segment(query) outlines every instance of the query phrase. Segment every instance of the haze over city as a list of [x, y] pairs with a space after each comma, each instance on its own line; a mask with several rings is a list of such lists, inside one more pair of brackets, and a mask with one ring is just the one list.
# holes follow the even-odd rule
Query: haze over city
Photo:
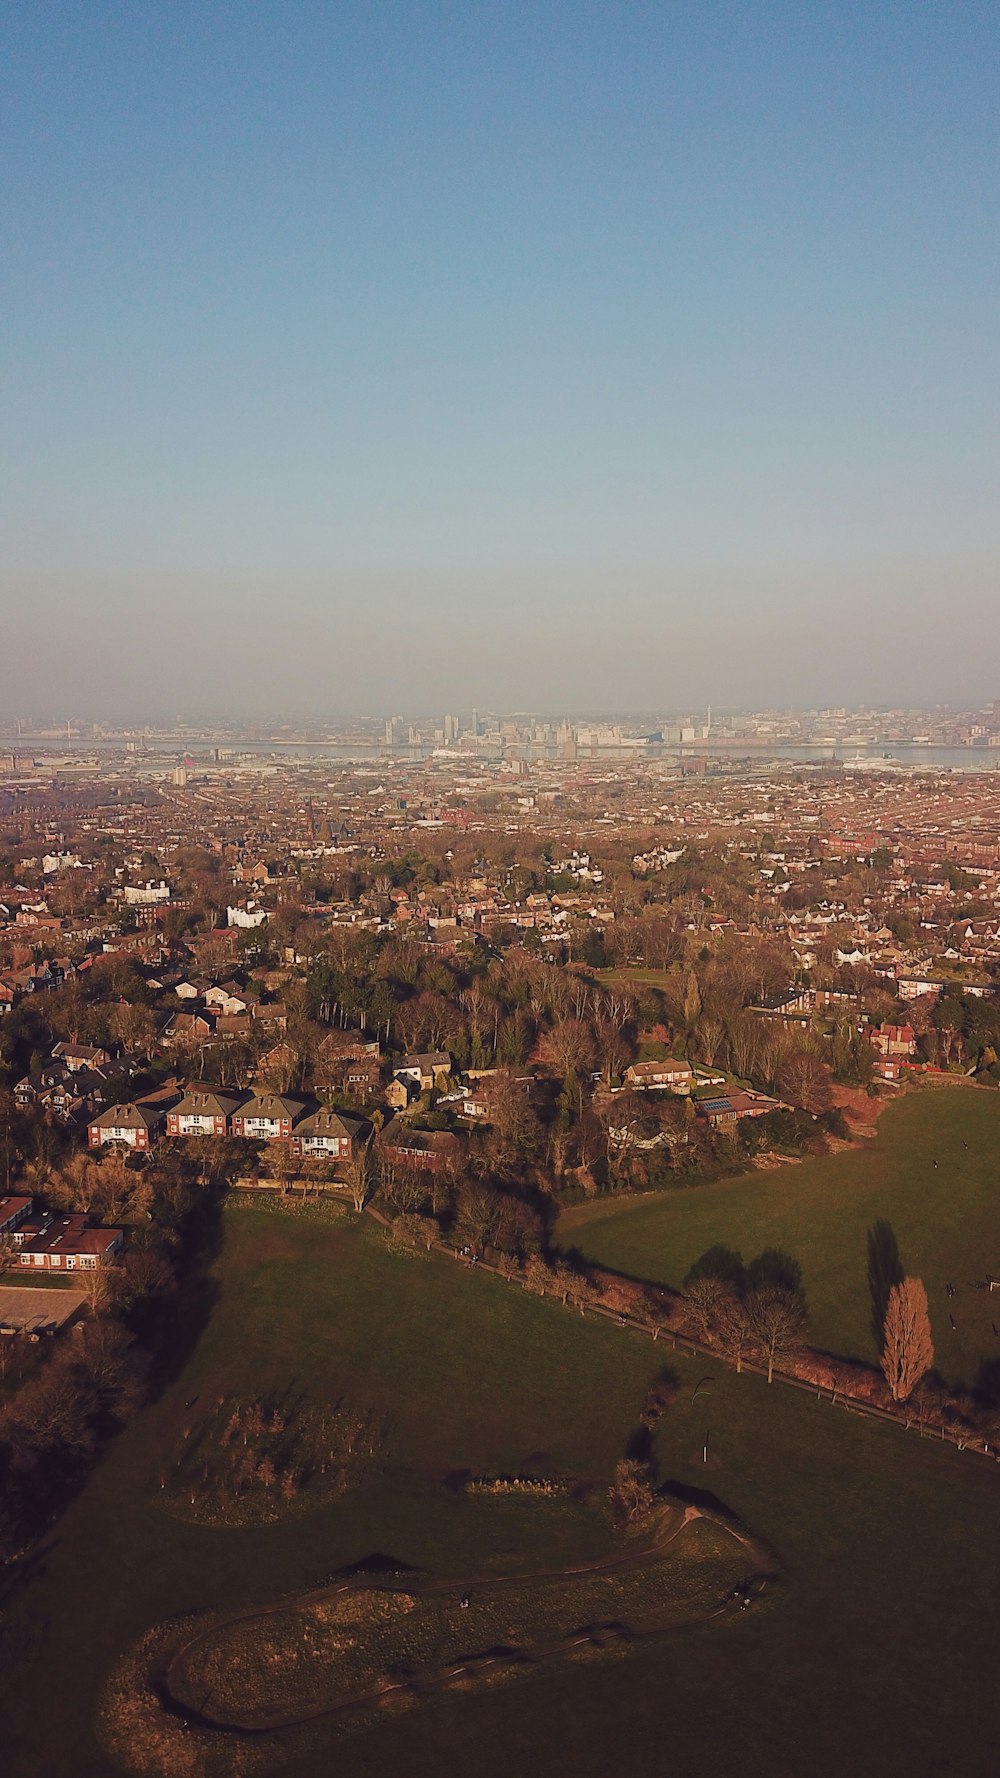
[[613, 711], [716, 705], [977, 702], [995, 693], [998, 511], [995, 74], [999, 25], [994, 7], [587, 4], [196, 6], [43, 4], [7, 14], [3, 63], [6, 264], [2, 705], [139, 718], [211, 709], [226, 717], [355, 715], [453, 706]]
[[1000, 9], [973, 0], [31, 0], [0, 19], [4, 420], [0, 456], [0, 1762], [3, 1778], [935, 1778], [996, 1778], [1000, 1527], [1000, 303]]

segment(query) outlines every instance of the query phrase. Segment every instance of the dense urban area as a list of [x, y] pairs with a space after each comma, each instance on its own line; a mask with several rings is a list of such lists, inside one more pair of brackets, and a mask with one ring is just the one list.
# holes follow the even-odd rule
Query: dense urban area
[[[0, 779], [0, 1547], [18, 1573], [128, 1426], [178, 1391], [178, 1368], [211, 1344], [220, 1251], [264, 1273], [280, 1227], [307, 1300], [309, 1257], [334, 1242], [316, 1326], [345, 1282], [344, 1229], [364, 1230], [363, 1265], [445, 1263], [467, 1291], [541, 1300], [664, 1354], [816, 1397], [992, 1464], [1000, 1431], [1000, 1365], [978, 1343], [1000, 1267], [989, 1226], [967, 1228], [977, 1278], [931, 1280], [933, 1257], [908, 1271], [877, 1190], [854, 1239], [867, 1246], [864, 1341], [812, 1284], [844, 1167], [868, 1164], [892, 1118], [921, 1153], [930, 1192], [952, 1192], [951, 1151], [993, 1151], [974, 1120], [992, 1116], [1000, 1077], [1000, 773], [897, 764], [877, 750], [897, 730], [908, 744], [994, 745], [1000, 732], [982, 719], [773, 721], [781, 739], [868, 745], [867, 756], [805, 760], [715, 751], [708, 724], [641, 736], [624, 728], [455, 719], [314, 736], [112, 734], [14, 739]], [[398, 1434], [371, 1381], [359, 1391], [347, 1361], [332, 1398], [294, 1391], [295, 1362], [277, 1363], [285, 1305], [260, 1294], [240, 1337], [273, 1340], [254, 1388], [224, 1363], [213, 1396], [196, 1387], [151, 1483], [168, 1513], [216, 1529], [279, 1525], [364, 1492]], [[303, 1726], [316, 1699], [307, 1686], [294, 1710], [235, 1695], [211, 1722], [194, 1696], [210, 1668], [221, 1699], [239, 1663], [227, 1640], [192, 1674], [189, 1644], [170, 1655], [170, 1712], [136, 1677], [106, 1710], [102, 1738], [135, 1771], [179, 1771], [175, 1728], [210, 1738], [191, 1770], [214, 1772], [211, 1734]], [[597, 1466], [608, 1524], [636, 1555], [629, 1620], [664, 1630], [664, 1542], [689, 1524], [661, 1491], [654, 1436], [680, 1412], [677, 1370], [658, 1362], [638, 1393], [639, 1433]], [[583, 1484], [523, 1445], [502, 1464], [468, 1433], [449, 1453], [484, 1497], [561, 1500]], [[769, 1557], [755, 1546], [750, 1579], [722, 1539], [685, 1608], [698, 1621], [714, 1586], [735, 1610], [770, 1609]], [[539, 1599], [508, 1605], [535, 1650], [583, 1609], [567, 1581], [549, 1621]], [[790, 1219], [734, 1210], [724, 1182], [779, 1192], [811, 1179]], [[328, 1676], [315, 1693], [361, 1722], [383, 1688], [367, 1653], [349, 1699]], [[465, 1631], [456, 1616], [433, 1664], [395, 1629], [403, 1670], [437, 1686]], [[715, 1433], [697, 1431], [693, 1461], [710, 1480]], [[745, 719], [727, 730], [763, 744], [771, 719]]]

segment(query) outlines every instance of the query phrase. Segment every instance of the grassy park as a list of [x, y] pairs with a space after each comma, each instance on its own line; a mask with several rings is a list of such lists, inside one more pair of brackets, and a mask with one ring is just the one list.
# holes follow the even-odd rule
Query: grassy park
[[[562, 1215], [558, 1240], [611, 1268], [678, 1287], [694, 1259], [718, 1242], [740, 1250], [746, 1260], [769, 1245], [787, 1250], [801, 1263], [810, 1312], [812, 1344], [833, 1352], [872, 1360], [877, 1356], [870, 1326], [871, 1302], [867, 1279], [867, 1230], [881, 1218], [893, 1227], [905, 1271], [924, 1278], [930, 1304], [937, 1364], [949, 1382], [974, 1385], [983, 1365], [1000, 1364], [1000, 1294], [978, 1288], [990, 1272], [1000, 1280], [1000, 1094], [960, 1086], [913, 1093], [885, 1108], [872, 1138], [852, 1150], [689, 1189], [587, 1204]], [[945, 1293], [949, 1282], [957, 1288], [955, 1299]]]
[[[709, 1773], [795, 1771], [912, 1774], [927, 1747], [954, 1739], [969, 1778], [994, 1770], [993, 1635], [1000, 1542], [997, 1469], [978, 1457], [857, 1419], [839, 1408], [667, 1350], [635, 1332], [590, 1319], [443, 1257], [392, 1253], [374, 1225], [347, 1217], [326, 1225], [240, 1208], [226, 1213], [213, 1307], [182, 1372], [126, 1430], [4, 1599], [4, 1771], [14, 1778], [71, 1770], [75, 1778], [110, 1778], [122, 1769], [96, 1727], [101, 1696], [129, 1649], [165, 1621], [247, 1611], [302, 1593], [373, 1554], [420, 1577], [506, 1576], [581, 1564], [608, 1556], [613, 1536], [597, 1508], [570, 1496], [546, 1501], [469, 1493], [455, 1477], [515, 1472], [576, 1479], [602, 1489], [633, 1428], [646, 1390], [665, 1362], [675, 1367], [677, 1392], [656, 1433], [658, 1473], [677, 1498], [720, 1503], [772, 1553], [780, 1580], [769, 1604], [591, 1664], [543, 1663], [518, 1681], [514, 1709], [505, 1686], [440, 1691], [402, 1716], [384, 1712], [336, 1748], [342, 1778], [473, 1771], [495, 1778], [516, 1769], [551, 1778], [571, 1769], [586, 1778], [620, 1768], [622, 1724], [628, 1722], [629, 1770], [643, 1778], [671, 1769]], [[159, 1481], [200, 1409], [221, 1397], [261, 1399], [294, 1383], [310, 1412], [364, 1404], [382, 1428], [377, 1450], [338, 1496], [266, 1522], [207, 1523], [178, 1512]], [[329, 1770], [329, 1747], [317, 1743], [280, 1767], [291, 1778], [315, 1778]]]

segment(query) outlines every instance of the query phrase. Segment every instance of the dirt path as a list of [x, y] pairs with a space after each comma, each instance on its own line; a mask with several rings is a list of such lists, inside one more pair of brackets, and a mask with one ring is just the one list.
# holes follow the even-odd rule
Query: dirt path
[[[389, 1681], [335, 1703], [259, 1726], [219, 1720], [206, 1711], [209, 1693], [200, 1710], [182, 1706], [170, 1689], [171, 1675], [177, 1662], [188, 1657], [204, 1640], [239, 1625], [308, 1606], [342, 1594], [370, 1590], [403, 1592], [428, 1597], [497, 1590], [548, 1580], [570, 1579], [579, 1575], [619, 1571], [661, 1560], [669, 1548], [694, 1522], [704, 1519], [717, 1525], [761, 1565], [763, 1553], [748, 1535], [702, 1508], [688, 1504], [666, 1534], [632, 1551], [567, 1567], [499, 1576], [490, 1574], [421, 1582], [355, 1578], [234, 1614], [197, 1633], [175, 1650], [155, 1681], [163, 1709], [186, 1724], [213, 1733], [255, 1738], [287, 1732], [331, 1717], [379, 1705], [393, 1694], [427, 1693], [443, 1687], [464, 1674], [474, 1678], [496, 1668], [566, 1658], [574, 1648], [599, 1643], [613, 1634], [610, 1626], [594, 1625], [529, 1649], [467, 1656], [438, 1669], [397, 1681]], [[736, 1608], [736, 1601], [727, 1599], [709, 1612], [659, 1630], [632, 1633], [637, 1641], [703, 1624]]]

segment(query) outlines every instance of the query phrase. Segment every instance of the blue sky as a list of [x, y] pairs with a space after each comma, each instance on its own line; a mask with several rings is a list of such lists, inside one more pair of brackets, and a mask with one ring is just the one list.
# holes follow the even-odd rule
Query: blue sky
[[582, 710], [735, 703], [981, 698], [1000, 694], [998, 595], [998, 77], [1000, 12], [985, 4], [715, 3], [327, 0], [327, 4], [36, 4], [7, 8], [2, 48], [4, 303], [0, 701], [6, 712], [226, 710], [329, 714], [456, 703]]

